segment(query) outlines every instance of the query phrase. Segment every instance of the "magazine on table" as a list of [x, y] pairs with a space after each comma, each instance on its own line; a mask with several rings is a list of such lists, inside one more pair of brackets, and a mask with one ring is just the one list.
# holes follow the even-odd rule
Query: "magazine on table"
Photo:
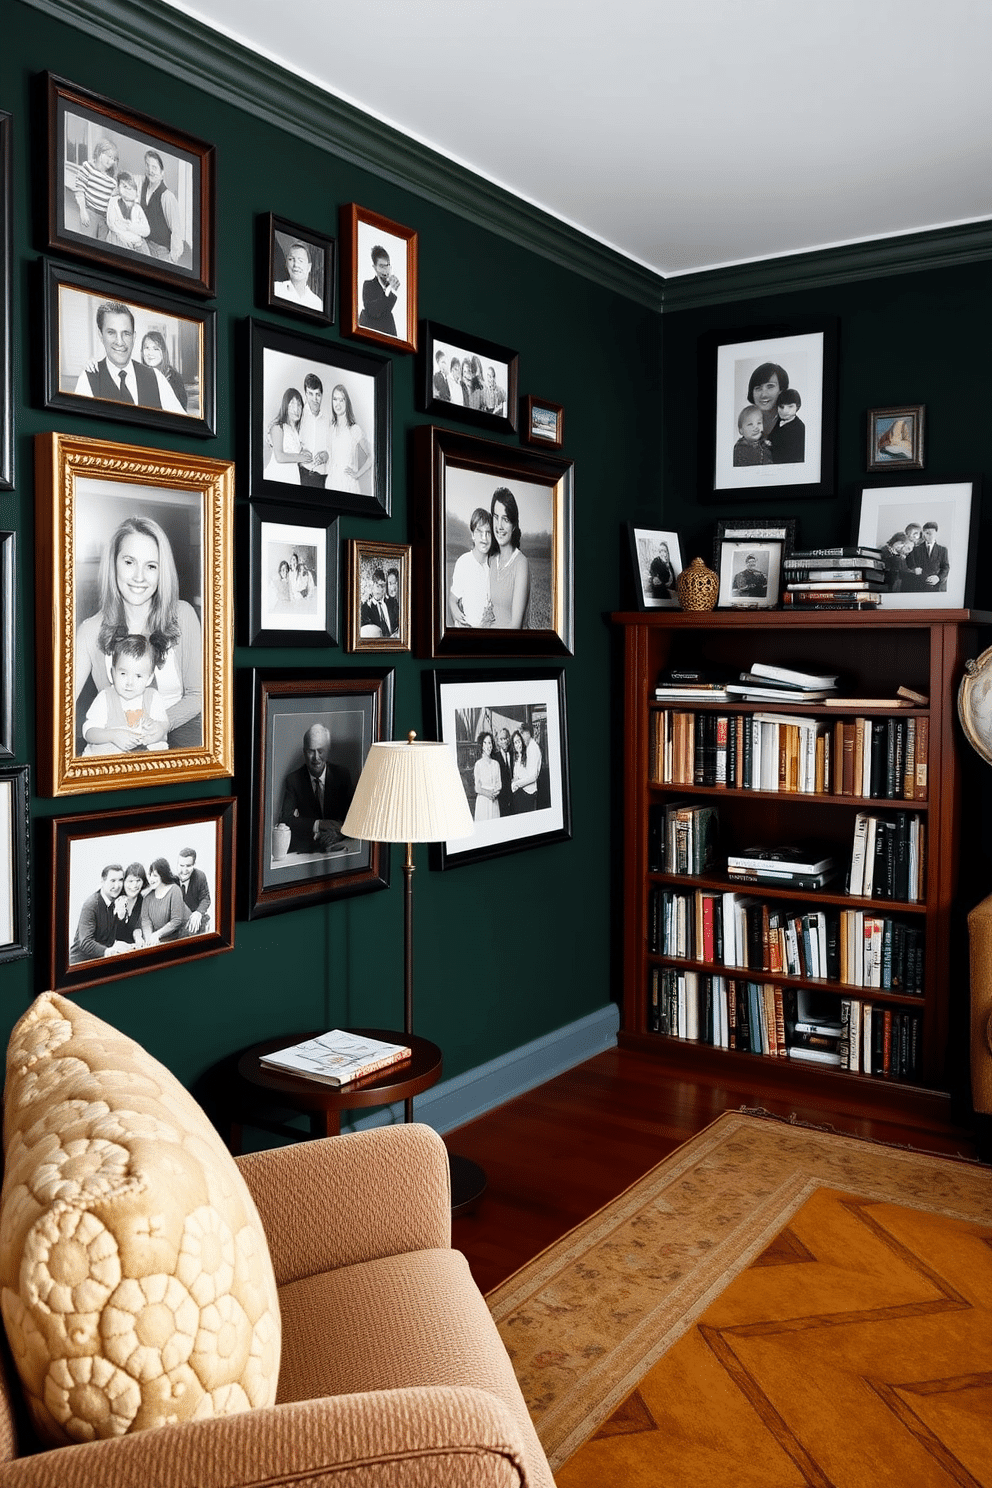
[[262, 1056], [260, 1062], [265, 1067], [275, 1071], [297, 1075], [331, 1085], [340, 1086], [410, 1058], [413, 1050], [407, 1045], [392, 1043], [338, 1029], [334, 1030]]

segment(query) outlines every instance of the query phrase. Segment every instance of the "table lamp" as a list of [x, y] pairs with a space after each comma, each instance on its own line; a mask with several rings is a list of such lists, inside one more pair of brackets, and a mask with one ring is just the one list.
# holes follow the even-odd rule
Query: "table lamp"
[[[368, 841], [405, 843], [404, 885], [404, 1033], [409, 1036], [413, 1031], [412, 883], [414, 870], [413, 845], [418, 842], [437, 842], [472, 835], [474, 824], [452, 747], [442, 742], [416, 741], [416, 733], [411, 730], [406, 741], [372, 743], [341, 831], [345, 837]], [[468, 1160], [452, 1158], [453, 1209], [465, 1208], [485, 1185], [485, 1174]], [[475, 1169], [477, 1192], [459, 1197], [455, 1189], [471, 1188], [474, 1177], [468, 1170]], [[413, 1101], [405, 1101], [405, 1121], [411, 1121]]]

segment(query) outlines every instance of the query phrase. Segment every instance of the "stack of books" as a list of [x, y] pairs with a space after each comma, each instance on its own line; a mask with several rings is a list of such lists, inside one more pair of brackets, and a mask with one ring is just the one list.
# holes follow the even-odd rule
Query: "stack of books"
[[787, 888], [806, 890], [821, 888], [838, 875], [839, 865], [834, 855], [823, 847], [786, 845], [772, 848], [755, 846], [727, 856], [727, 875], [731, 880]]
[[786, 1018], [786, 1036], [789, 1058], [838, 1066], [842, 1064], [841, 1045], [843, 1031], [838, 1000], [808, 989], [798, 989], [795, 996], [795, 1018]]
[[795, 551], [783, 560], [785, 587], [783, 606], [796, 609], [877, 609], [881, 603], [880, 591], [885, 587], [886, 575], [885, 566], [880, 549], [862, 546], [842, 546]]
[[759, 662], [753, 663], [749, 671], [741, 673], [738, 681], [727, 683], [726, 689], [732, 701], [750, 702], [823, 703], [837, 688], [838, 674], [815, 674]]
[[654, 696], [658, 701], [693, 701], [703, 703], [726, 701], [730, 698], [726, 688], [727, 674], [706, 669], [673, 666], [663, 670], [659, 675]]

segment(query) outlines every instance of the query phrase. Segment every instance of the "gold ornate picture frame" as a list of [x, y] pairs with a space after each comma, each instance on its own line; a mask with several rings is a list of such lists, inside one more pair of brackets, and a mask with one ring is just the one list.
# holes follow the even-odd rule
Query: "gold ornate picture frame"
[[39, 793], [51, 796], [210, 779], [233, 775], [233, 462], [54, 433], [36, 435], [37, 606]]

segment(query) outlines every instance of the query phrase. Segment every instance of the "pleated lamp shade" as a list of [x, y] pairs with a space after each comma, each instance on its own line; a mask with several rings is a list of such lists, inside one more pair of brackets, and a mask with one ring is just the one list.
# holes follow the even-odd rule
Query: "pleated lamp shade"
[[366, 841], [407, 843], [444, 841], [472, 835], [474, 824], [452, 747], [444, 743], [427, 741], [393, 741], [372, 744], [342, 828], [344, 836]]

